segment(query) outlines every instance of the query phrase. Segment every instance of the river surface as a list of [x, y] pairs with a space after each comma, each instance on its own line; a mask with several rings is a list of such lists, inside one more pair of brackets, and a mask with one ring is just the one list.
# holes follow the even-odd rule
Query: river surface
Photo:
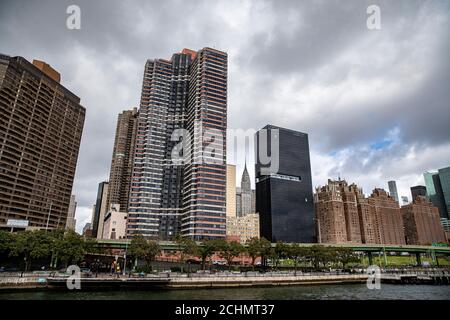
[[432, 299], [443, 300], [450, 300], [450, 285], [400, 285], [382, 284], [379, 290], [375, 289], [369, 290], [365, 284], [342, 284], [340, 285], [301, 285], [297, 286], [217, 289], [166, 290], [138, 291], [106, 291], [86, 292], [80, 291], [76, 292], [60, 291], [36, 291], [0, 293], [0, 300], [11, 299], [35, 299], [42, 300], [63, 299], [86, 300], [123, 300], [127, 299], [148, 300], [183, 300], [187, 299], [212, 300], [234, 299], [249, 300], [262, 300], [266, 299], [281, 300], [313, 300], [318, 299], [341, 300], [391, 299], [398, 300], [411, 299], [428, 300]]

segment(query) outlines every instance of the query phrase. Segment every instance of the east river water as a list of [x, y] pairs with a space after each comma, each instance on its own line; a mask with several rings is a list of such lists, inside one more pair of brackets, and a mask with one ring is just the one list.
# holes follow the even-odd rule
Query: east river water
[[254, 300], [274, 299], [279, 300], [311, 300], [318, 299], [341, 300], [392, 299], [397, 300], [412, 299], [427, 300], [431, 299], [444, 300], [450, 300], [450, 285], [400, 285], [382, 284], [379, 290], [375, 289], [369, 290], [365, 284], [345, 284], [343, 285], [304, 285], [294, 286], [215, 289], [169, 290], [135, 291], [106, 291], [86, 292], [80, 291], [76, 292], [68, 291], [42, 291], [0, 292], [0, 300], [11, 299], [36, 299], [49, 300], [53, 299], [106, 300], [142, 299], [153, 300], [176, 300], [195, 299], [214, 300], [231, 299]]

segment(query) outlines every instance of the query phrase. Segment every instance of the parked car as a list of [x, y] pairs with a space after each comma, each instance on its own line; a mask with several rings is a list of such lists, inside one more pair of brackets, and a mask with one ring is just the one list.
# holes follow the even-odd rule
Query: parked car
[[200, 264], [201, 262], [195, 259], [188, 259], [187, 258], [186, 263], [195, 264]]

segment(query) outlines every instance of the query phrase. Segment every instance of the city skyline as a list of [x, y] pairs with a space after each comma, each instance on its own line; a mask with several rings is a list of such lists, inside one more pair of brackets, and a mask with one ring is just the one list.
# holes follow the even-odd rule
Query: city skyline
[[[230, 128], [258, 128], [268, 122], [308, 133], [310, 138], [313, 186], [323, 185], [329, 178], [342, 177], [358, 183], [366, 193], [376, 187], [387, 188], [387, 180], [396, 180], [399, 196], [410, 195], [410, 186], [423, 185], [423, 172], [445, 167], [450, 156], [447, 128], [449, 93], [445, 85], [449, 82], [449, 62], [447, 56], [450, 41], [446, 35], [449, 24], [449, 4], [445, 2], [380, 2], [382, 17], [382, 30], [370, 31], [365, 26], [367, 4], [363, 2], [348, 6], [338, 3], [310, 6], [295, 2], [282, 5], [275, 2], [248, 3], [244, 6], [234, 6], [232, 2], [186, 4], [188, 11], [195, 12], [196, 19], [180, 14], [173, 2], [162, 8], [155, 4], [133, 3], [104, 5], [80, 1], [82, 16], [81, 30], [68, 30], [65, 26], [65, 3], [43, 2], [39, 4], [4, 1], [0, 13], [0, 36], [3, 40], [2, 52], [14, 56], [44, 60], [61, 72], [63, 85], [81, 97], [87, 112], [73, 191], [78, 200], [76, 217], [78, 231], [89, 221], [98, 183], [108, 179], [117, 113], [138, 104], [143, 63], [150, 57], [167, 57], [182, 47], [199, 48], [210, 46], [226, 51], [229, 56], [229, 91], [228, 112]], [[233, 160], [233, 152], [229, 152], [229, 164], [238, 162], [237, 173], [243, 172], [244, 159]], [[254, 180], [253, 156], [250, 151], [247, 165], [252, 184]], [[35, 20], [29, 18], [32, 13], [40, 17], [39, 28], [34, 27]], [[60, 18], [49, 18], [46, 13], [62, 12]], [[199, 35], [198, 28], [209, 28], [211, 32]], [[161, 40], [162, 32], [172, 35]], [[283, 27], [283, 21], [290, 21], [288, 28]], [[11, 10], [17, 12], [12, 20]], [[332, 11], [334, 19], [327, 18]], [[207, 12], [214, 12], [213, 19]]]

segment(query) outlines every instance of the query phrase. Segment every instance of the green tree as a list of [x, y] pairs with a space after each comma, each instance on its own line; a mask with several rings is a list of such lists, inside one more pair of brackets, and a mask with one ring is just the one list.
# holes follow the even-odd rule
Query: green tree
[[226, 260], [230, 271], [231, 269], [233, 259], [237, 257], [244, 251], [244, 247], [238, 242], [235, 241], [231, 242], [226, 242], [225, 240], [221, 240], [219, 243], [219, 254], [222, 258]]
[[157, 242], [152, 240], [148, 240], [142, 235], [137, 235], [132, 238], [128, 251], [130, 256], [137, 260], [140, 259], [145, 261], [147, 269], [151, 269], [151, 262], [155, 260], [157, 256], [161, 253], [161, 249]]
[[211, 260], [212, 255], [216, 252], [218, 247], [217, 242], [218, 241], [211, 239], [213, 240], [207, 240], [202, 243], [202, 245], [198, 247], [198, 254], [201, 259], [202, 263], [202, 270], [205, 270], [205, 264], [207, 259]]
[[309, 257], [315, 269], [317, 270], [320, 268], [320, 264], [324, 261], [324, 247], [321, 245], [314, 245], [310, 247]]
[[14, 239], [13, 240], [14, 235], [8, 232], [0, 230], [0, 254], [8, 252], [10, 249], [11, 244]]
[[262, 265], [264, 268], [266, 265], [266, 258], [270, 256], [272, 252], [272, 247], [271, 242], [263, 237], [260, 240], [260, 253]]
[[87, 251], [84, 237], [72, 230], [64, 231], [63, 237], [59, 237], [54, 240], [54, 254], [64, 263], [66, 268], [70, 264], [78, 264], [84, 257]]
[[49, 231], [49, 232], [51, 243], [51, 254], [50, 267], [52, 268], [56, 268], [58, 264], [58, 261], [60, 257], [58, 255], [58, 248], [61, 241], [63, 241], [64, 237], [65, 231], [64, 229], [56, 229]]
[[320, 245], [314, 245], [310, 247], [309, 253], [309, 257], [311, 260], [316, 270], [320, 269], [321, 267], [325, 267], [331, 262], [335, 262], [336, 260], [336, 252], [334, 248], [326, 246]]
[[309, 248], [301, 246], [300, 245], [295, 243], [296, 244], [291, 244], [288, 248], [287, 252], [287, 256], [294, 262], [294, 269], [295, 275], [297, 274], [297, 270], [298, 264], [302, 261], [306, 260], [309, 255]]
[[336, 248], [335, 253], [336, 251], [336, 258], [337, 262], [341, 263], [344, 270], [348, 263], [356, 263], [360, 261], [360, 260], [357, 254], [350, 248], [347, 248], [343, 247], [341, 248]]
[[250, 257], [251, 259], [251, 263], [253, 271], [255, 270], [255, 262], [257, 258], [261, 256], [261, 243], [259, 238], [254, 237], [247, 241], [247, 244], [246, 251]]
[[270, 253], [270, 257], [274, 264], [277, 270], [280, 260], [286, 258], [288, 255], [289, 246], [281, 241], [278, 241], [275, 246], [271, 248]]
[[50, 256], [51, 250], [51, 238], [48, 233], [44, 230], [37, 230], [35, 231], [26, 231], [18, 233], [13, 237], [10, 243], [9, 247], [11, 256], [23, 256], [25, 264], [24, 271], [28, 271], [33, 259], [37, 259], [46, 257]]
[[175, 238], [175, 242], [177, 245], [177, 250], [179, 257], [179, 261], [182, 265], [181, 270], [181, 272], [184, 272], [184, 264], [186, 261], [186, 257], [189, 256], [194, 256], [198, 254], [198, 247], [195, 241], [189, 238], [182, 237], [181, 235], [177, 235]]

